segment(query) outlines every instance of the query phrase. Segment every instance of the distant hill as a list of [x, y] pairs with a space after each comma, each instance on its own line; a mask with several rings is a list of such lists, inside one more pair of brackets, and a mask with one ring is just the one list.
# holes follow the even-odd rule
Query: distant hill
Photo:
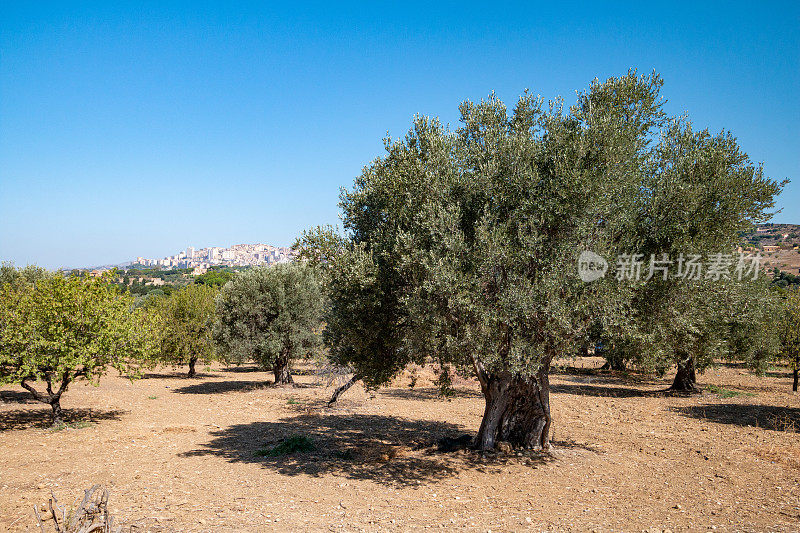
[[101, 265], [86, 267], [62, 267], [57, 270], [67, 272], [74, 270], [88, 271], [97, 270], [110, 270], [114, 268], [126, 269], [134, 263], [129, 261], [124, 263], [112, 264]]
[[762, 264], [767, 269], [777, 268], [782, 271], [797, 275], [800, 271], [800, 224], [775, 224], [771, 223], [757, 226], [756, 230], [742, 235], [742, 246], [746, 249], [759, 251], [763, 257]]
[[800, 225], [796, 224], [770, 224], [758, 225], [755, 231], [742, 235], [745, 242], [758, 246], [769, 245], [800, 245]]

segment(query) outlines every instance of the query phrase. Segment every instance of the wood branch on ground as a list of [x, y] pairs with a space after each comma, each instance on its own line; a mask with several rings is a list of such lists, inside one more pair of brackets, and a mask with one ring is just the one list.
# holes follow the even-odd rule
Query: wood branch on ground
[[115, 527], [113, 517], [110, 516], [108, 509], [108, 490], [99, 485], [95, 485], [91, 488], [84, 491], [84, 496], [80, 504], [70, 515], [70, 519], [67, 523], [67, 508], [58, 506], [58, 502], [53, 491], [47, 505], [49, 516], [42, 517], [37, 506], [34, 507], [34, 511], [40, 531], [45, 533], [44, 522], [52, 520], [53, 528], [56, 533], [121, 533], [122, 527]]

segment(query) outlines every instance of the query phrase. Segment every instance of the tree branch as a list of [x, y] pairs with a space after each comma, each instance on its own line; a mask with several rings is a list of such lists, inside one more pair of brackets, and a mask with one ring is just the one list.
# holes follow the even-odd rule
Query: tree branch
[[484, 391], [488, 388], [489, 382], [489, 378], [484, 366], [478, 359], [473, 352], [470, 355], [475, 369], [476, 375], [482, 388]]
[[62, 376], [62, 380], [59, 389], [55, 395], [55, 399], [59, 399], [62, 394], [67, 388], [70, 382], [82, 372], [78, 372], [72, 377], [70, 377], [69, 371], [65, 371]]
[[36, 400], [45, 403], [50, 403], [50, 399], [46, 397], [40, 393], [30, 385], [26, 382], [31, 378], [26, 377], [21, 380], [21, 386], [30, 392]]
[[358, 381], [362, 378], [361, 375], [356, 373], [347, 382], [336, 389], [328, 402], [327, 406], [329, 407], [335, 403], [340, 395], [351, 387]]

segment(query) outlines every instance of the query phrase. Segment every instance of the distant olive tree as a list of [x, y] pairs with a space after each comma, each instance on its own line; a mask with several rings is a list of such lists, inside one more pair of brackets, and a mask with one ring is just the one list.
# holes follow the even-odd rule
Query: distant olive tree
[[23, 268], [16, 268], [12, 262], [3, 262], [0, 266], [0, 286], [10, 283], [17, 282], [25, 282], [29, 283], [42, 278], [49, 274], [44, 268], [33, 265], [29, 265]]
[[235, 273], [225, 270], [211, 270], [203, 274], [198, 276], [194, 279], [196, 284], [205, 285], [212, 287], [221, 287], [235, 276]]
[[224, 285], [216, 301], [216, 321], [214, 327], [214, 338], [223, 357], [238, 362], [253, 360], [273, 371], [276, 384], [287, 384], [293, 382], [290, 369], [291, 362], [310, 354], [320, 343], [322, 295], [318, 272], [312, 266], [297, 262], [272, 266], [252, 268], [236, 276]]
[[152, 298], [152, 307], [157, 314], [161, 324], [160, 357], [161, 361], [170, 364], [189, 364], [188, 377], [194, 377], [196, 373], [196, 364], [198, 360], [209, 362], [215, 358], [215, 348], [212, 336], [212, 330], [215, 317], [215, 298], [219, 291], [211, 285], [194, 284], [175, 291], [167, 297]]
[[[156, 334], [154, 321], [144, 311], [134, 309], [132, 296], [121, 292], [105, 278], [82, 278], [51, 273], [29, 282], [22, 280], [0, 285], [0, 383], [18, 383], [32, 394], [35, 399], [51, 405], [53, 426], [62, 423], [61, 397], [73, 380], [84, 379], [95, 384], [110, 366], [133, 377], [140, 366], [151, 360], [156, 350]], [[37, 380], [44, 383], [44, 391], [36, 387]]]
[[790, 367], [792, 371], [793, 379], [792, 388], [793, 392], [797, 392], [800, 380], [800, 289], [787, 289], [783, 291], [784, 301], [783, 312], [778, 326], [781, 343], [781, 355], [784, 360]]
[[[758, 279], [703, 280], [690, 282], [650, 282], [640, 287], [631, 303], [631, 313], [629, 327], [602, 333], [603, 353], [612, 368], [635, 364], [640, 370], [654, 371], [661, 376], [675, 365], [676, 371], [669, 391], [679, 393], [693, 393], [702, 391], [697, 382], [697, 375], [720, 361], [735, 361], [743, 364], [756, 373], [762, 373], [780, 351], [778, 330], [772, 326], [781, 309], [779, 300], [765, 275]], [[668, 307], [662, 303], [667, 297], [670, 303]]]

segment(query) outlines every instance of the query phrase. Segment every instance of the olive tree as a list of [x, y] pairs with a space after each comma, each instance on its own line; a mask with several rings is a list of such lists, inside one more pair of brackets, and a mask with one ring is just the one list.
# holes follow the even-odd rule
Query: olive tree
[[[62, 423], [61, 397], [73, 380], [84, 379], [95, 384], [110, 366], [133, 377], [141, 365], [149, 361], [155, 352], [155, 325], [147, 314], [133, 307], [133, 297], [123, 293], [106, 278], [85, 278], [50, 274], [37, 276], [31, 281], [19, 280], [0, 285], [0, 383], [18, 383], [32, 394], [35, 399], [51, 405], [53, 426]], [[36, 387], [36, 381], [44, 382], [44, 392]]]
[[[642, 370], [655, 370], [661, 375], [674, 364], [677, 369], [669, 391], [680, 393], [693, 393], [701, 390], [697, 383], [697, 374], [721, 360], [738, 361], [758, 373], [763, 372], [769, 362], [779, 355], [780, 346], [777, 331], [770, 326], [780, 311], [779, 301], [763, 275], [761, 279], [746, 279], [706, 280], [691, 282], [659, 282], [642, 288], [632, 302], [632, 320], [636, 326], [616, 336], [607, 335], [608, 348], [624, 360], [635, 362]], [[669, 301], [670, 305], [664, 306], [663, 301]]]
[[276, 384], [287, 384], [293, 382], [290, 370], [291, 362], [309, 354], [320, 342], [322, 295], [317, 272], [313, 267], [302, 263], [297, 262], [264, 267], [253, 268], [241, 273], [225, 284], [216, 300], [216, 319], [213, 334], [223, 357], [237, 362], [252, 359], [273, 371]]
[[215, 300], [218, 290], [211, 285], [193, 284], [176, 291], [168, 296], [154, 300], [153, 306], [161, 321], [160, 357], [163, 362], [174, 364], [188, 364], [188, 378], [196, 375], [195, 367], [198, 360], [208, 362], [215, 358], [215, 349], [212, 337], [212, 329], [215, 318]]
[[[477, 377], [486, 402], [475, 445], [489, 450], [500, 440], [525, 448], [549, 448], [549, 368], [554, 358], [573, 355], [597, 323], [618, 337], [640, 338], [637, 299], [644, 296], [641, 282], [607, 276], [587, 284], [576, 275], [579, 253], [589, 250], [605, 258], [654, 250], [665, 253], [695, 244], [724, 246], [736, 232], [764, 217], [780, 187], [749, 162], [730, 135], [694, 131], [688, 119], [664, 114], [660, 76], [631, 74], [591, 84], [567, 110], [560, 99], [549, 103], [525, 93], [511, 112], [494, 95], [479, 103], [461, 104], [461, 127], [453, 132], [434, 119], [417, 117], [405, 138], [386, 141], [386, 154], [366, 166], [351, 190], [343, 191], [340, 203], [345, 234], [341, 253], [329, 258], [329, 308], [325, 338], [333, 360], [352, 367], [369, 386], [383, 384], [411, 362], [422, 363], [428, 356]], [[652, 292], [666, 310], [673, 306], [669, 290]]]
[[29, 265], [23, 268], [17, 268], [10, 262], [3, 262], [0, 265], [0, 286], [9, 283], [29, 283], [48, 275], [48, 273], [44, 268], [33, 265]]
[[783, 289], [783, 310], [777, 325], [781, 343], [781, 355], [785, 362], [790, 366], [793, 376], [793, 381], [792, 388], [793, 392], [797, 392], [800, 379], [800, 289]]

